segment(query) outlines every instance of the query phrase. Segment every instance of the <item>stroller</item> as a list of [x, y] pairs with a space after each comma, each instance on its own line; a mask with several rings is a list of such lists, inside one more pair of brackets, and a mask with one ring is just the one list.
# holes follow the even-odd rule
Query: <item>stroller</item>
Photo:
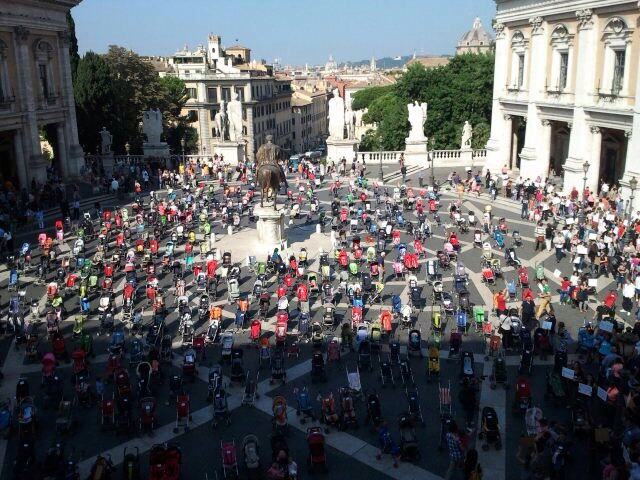
[[327, 473], [327, 460], [325, 450], [325, 438], [320, 427], [311, 427], [307, 429], [307, 443], [309, 451], [309, 457], [308, 461], [309, 469], [312, 473], [318, 468]]
[[358, 428], [358, 423], [354, 405], [354, 399], [351, 392], [350, 388], [344, 388], [340, 390], [341, 416], [341, 428], [346, 429], [350, 427], [354, 428]]
[[223, 388], [219, 388], [214, 392], [212, 406], [213, 404], [213, 422], [212, 424], [214, 429], [218, 427], [220, 422], [224, 422], [227, 426], [231, 426], [231, 417], [228, 405], [226, 392]]
[[272, 403], [272, 411], [273, 417], [272, 421], [273, 425], [273, 433], [277, 435], [280, 434], [286, 434], [288, 430], [289, 425], [288, 424], [287, 407], [286, 400], [283, 396], [279, 395], [273, 398]]
[[380, 400], [378, 396], [375, 392], [370, 392], [367, 397], [367, 409], [366, 422], [372, 424], [375, 428], [383, 421], [382, 412]]
[[483, 450], [488, 451], [491, 445], [493, 444], [496, 450], [500, 450], [502, 446], [500, 430], [497, 414], [493, 407], [486, 406], [482, 409], [481, 420], [481, 431], [478, 438], [485, 441], [482, 446]]
[[399, 419], [400, 443], [400, 455], [402, 460], [407, 461], [414, 461], [420, 459], [420, 453], [418, 447], [417, 436], [410, 416], [406, 414], [402, 414]]
[[233, 440], [229, 442], [221, 441], [220, 446], [221, 450], [222, 464], [222, 469], [224, 478], [239, 478], [239, 473], [236, 446]]
[[302, 388], [296, 388], [294, 392], [296, 396], [297, 407], [296, 411], [297, 415], [301, 417], [300, 419], [300, 423], [304, 424], [307, 418], [311, 419], [311, 421], [315, 421], [315, 417], [313, 412], [313, 408], [308, 390], [304, 385]]
[[250, 479], [258, 478], [262, 478], [261, 473], [261, 468], [259, 452], [259, 445], [258, 436], [251, 434], [245, 436], [242, 442], [242, 450], [244, 454], [246, 469]]
[[524, 377], [519, 377], [516, 382], [515, 395], [513, 406], [514, 413], [524, 413], [531, 407], [532, 403], [532, 397], [530, 384], [528, 379]]

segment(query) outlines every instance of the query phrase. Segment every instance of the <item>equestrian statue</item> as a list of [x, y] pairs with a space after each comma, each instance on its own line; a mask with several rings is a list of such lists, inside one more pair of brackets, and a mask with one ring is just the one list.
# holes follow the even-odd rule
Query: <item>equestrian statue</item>
[[277, 193], [280, 188], [281, 183], [286, 183], [286, 177], [282, 168], [278, 163], [276, 159], [278, 151], [280, 147], [272, 143], [272, 135], [267, 135], [266, 138], [267, 143], [260, 146], [256, 154], [256, 170], [257, 184], [261, 191], [261, 207], [263, 207], [265, 197], [273, 200], [273, 209], [277, 211], [276, 200]]

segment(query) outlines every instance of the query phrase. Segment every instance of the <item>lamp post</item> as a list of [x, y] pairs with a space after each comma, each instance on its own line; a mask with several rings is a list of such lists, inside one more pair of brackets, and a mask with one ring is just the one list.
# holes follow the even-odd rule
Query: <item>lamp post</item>
[[583, 179], [582, 202], [580, 211], [581, 213], [581, 218], [582, 222], [584, 222], [586, 217], [585, 212], [585, 208], [586, 200], [585, 195], [587, 178], [587, 174], [590, 167], [589, 161], [585, 161], [583, 164], [583, 170], [584, 174]]
[[431, 179], [430, 177], [431, 185], [435, 186], [434, 164], [435, 156], [434, 152], [435, 148], [435, 139], [431, 137], [431, 153], [430, 151], [431, 157], [430, 173]]
[[382, 183], [384, 182], [384, 178], [382, 162], [382, 152], [380, 151], [378, 152], [379, 156], [379, 170], [380, 182]]
[[183, 168], [185, 165], [185, 139], [183, 138], [181, 138], [180, 143], [182, 151], [182, 160]]
[[632, 217], [631, 216], [633, 209], [634, 193], [637, 187], [638, 182], [635, 176], [631, 176], [633, 177], [629, 180], [629, 184], [631, 192], [631, 193], [629, 201], [629, 206], [628, 217]]
[[125, 149], [127, 157], [127, 163], [130, 163], [130, 150], [131, 146], [128, 140], [125, 145]]

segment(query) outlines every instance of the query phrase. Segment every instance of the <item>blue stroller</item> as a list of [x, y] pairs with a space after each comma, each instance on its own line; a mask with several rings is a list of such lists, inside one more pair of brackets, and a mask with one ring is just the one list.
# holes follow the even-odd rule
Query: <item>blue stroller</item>
[[10, 270], [9, 279], [9, 283], [8, 285], [9, 291], [18, 291], [19, 279], [18, 271], [14, 268]]
[[405, 225], [405, 220], [401, 213], [399, 212], [397, 212], [396, 218], [396, 222], [397, 226], [402, 227], [406, 226]]
[[399, 315], [401, 310], [402, 304], [401, 299], [399, 295], [393, 295], [392, 298], [392, 314], [395, 315]]
[[398, 256], [401, 258], [403, 258], [406, 253], [407, 247], [406, 243], [399, 243], [397, 246]]
[[511, 300], [515, 300], [516, 298], [516, 287], [515, 280], [511, 280], [507, 281], [507, 289], [510, 301]]
[[121, 329], [117, 329], [112, 332], [111, 340], [109, 346], [109, 352], [112, 354], [119, 354], [123, 352], [125, 344], [125, 338], [124, 333]]
[[379, 440], [381, 453], [376, 457], [380, 458], [382, 454], [390, 454], [394, 461], [394, 465], [397, 466], [397, 456], [399, 451], [398, 446], [388, 430], [387, 426], [383, 424], [380, 427], [378, 431], [378, 438]]
[[301, 424], [305, 422], [308, 417], [311, 421], [315, 421], [315, 417], [313, 413], [313, 407], [306, 385], [301, 388], [295, 390], [296, 399], [297, 403], [297, 407], [296, 412], [298, 416], [301, 416], [300, 420]]
[[81, 313], [89, 313], [90, 307], [89, 299], [86, 297], [84, 297], [80, 299], [80, 309]]
[[504, 248], [504, 243], [503, 234], [499, 230], [495, 230], [493, 235], [495, 244], [500, 249]]

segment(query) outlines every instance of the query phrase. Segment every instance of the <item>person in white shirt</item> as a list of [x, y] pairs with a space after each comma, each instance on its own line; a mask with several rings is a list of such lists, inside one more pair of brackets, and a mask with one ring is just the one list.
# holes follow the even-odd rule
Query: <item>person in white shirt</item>
[[624, 284], [622, 290], [622, 311], [629, 315], [633, 309], [634, 303], [634, 299], [636, 295], [636, 291], [635, 286], [630, 276], [627, 276]]
[[117, 193], [119, 188], [119, 183], [114, 177], [111, 182], [111, 189], [112, 193]]

